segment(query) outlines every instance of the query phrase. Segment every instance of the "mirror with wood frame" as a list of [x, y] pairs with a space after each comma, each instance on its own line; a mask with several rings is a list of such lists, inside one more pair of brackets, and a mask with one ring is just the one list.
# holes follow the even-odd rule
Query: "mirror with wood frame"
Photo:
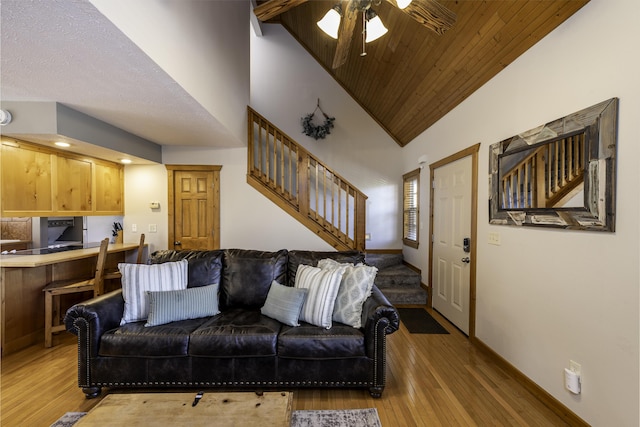
[[616, 147], [617, 141], [617, 120], [618, 98], [612, 98], [598, 104], [491, 145], [489, 165], [490, 180], [489, 217], [491, 224], [526, 226], [539, 226], [582, 230], [615, 231]]

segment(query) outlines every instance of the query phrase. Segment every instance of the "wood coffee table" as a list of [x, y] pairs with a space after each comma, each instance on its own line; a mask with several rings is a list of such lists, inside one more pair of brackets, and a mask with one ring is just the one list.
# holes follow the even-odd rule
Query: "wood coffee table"
[[266, 392], [262, 393], [246, 392], [205, 392], [197, 404], [193, 406], [196, 391], [184, 393], [152, 393], [130, 394], [109, 394], [94, 408], [77, 422], [74, 427], [101, 426], [126, 426], [126, 427], [155, 425], [160, 426], [218, 426], [222, 427], [233, 426], [241, 427], [259, 425], [263, 427], [289, 427], [292, 408], [292, 392]]

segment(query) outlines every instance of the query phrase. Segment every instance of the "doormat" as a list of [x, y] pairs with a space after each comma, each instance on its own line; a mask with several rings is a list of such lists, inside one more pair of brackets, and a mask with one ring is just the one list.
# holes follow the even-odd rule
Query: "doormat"
[[[339, 410], [304, 410], [292, 411], [291, 427], [382, 427], [375, 407], [367, 409]], [[50, 426], [52, 427], [72, 427], [86, 412], [68, 412]]]
[[421, 334], [449, 334], [449, 332], [441, 325], [425, 310], [421, 308], [398, 308], [400, 319], [410, 333]]

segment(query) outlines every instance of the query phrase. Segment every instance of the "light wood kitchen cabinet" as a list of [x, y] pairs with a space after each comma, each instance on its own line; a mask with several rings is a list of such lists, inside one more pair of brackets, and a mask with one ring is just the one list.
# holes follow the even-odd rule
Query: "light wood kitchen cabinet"
[[121, 214], [123, 211], [123, 193], [124, 171], [123, 167], [119, 165], [103, 164], [95, 163], [95, 178], [96, 188], [94, 200], [95, 208], [96, 212], [105, 215]]
[[92, 162], [88, 160], [81, 160], [61, 156], [57, 156], [57, 161], [56, 178], [57, 184], [56, 203], [55, 210], [62, 212], [88, 212], [92, 210]]
[[32, 143], [3, 137], [0, 163], [2, 167], [1, 180], [1, 217], [104, 215], [124, 215], [124, 167], [116, 163], [90, 158]]
[[1, 162], [2, 171], [1, 175], [2, 181], [2, 217], [18, 216], [6, 214], [4, 212], [33, 212], [35, 217], [52, 210], [52, 158], [56, 159], [50, 153], [33, 150], [28, 150], [15, 146], [5, 145], [3, 140]]

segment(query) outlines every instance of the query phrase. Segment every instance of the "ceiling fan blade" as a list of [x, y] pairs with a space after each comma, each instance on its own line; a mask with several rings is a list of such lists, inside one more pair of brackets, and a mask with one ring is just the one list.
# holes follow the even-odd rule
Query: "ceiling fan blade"
[[263, 3], [254, 8], [254, 13], [259, 20], [264, 22], [269, 20], [290, 9], [308, 1], [309, 0], [271, 0]]
[[345, 63], [349, 53], [352, 38], [357, 18], [359, 12], [355, 6], [355, 0], [343, 0], [342, 3], [343, 16], [340, 23], [340, 27], [338, 33], [338, 43], [336, 49], [332, 66], [333, 69], [338, 68]]
[[[427, 28], [439, 34], [443, 34], [455, 24], [457, 18], [455, 13], [451, 11], [434, 0], [413, 0], [403, 11]], [[397, 7], [396, 0], [386, 0], [390, 3]]]

